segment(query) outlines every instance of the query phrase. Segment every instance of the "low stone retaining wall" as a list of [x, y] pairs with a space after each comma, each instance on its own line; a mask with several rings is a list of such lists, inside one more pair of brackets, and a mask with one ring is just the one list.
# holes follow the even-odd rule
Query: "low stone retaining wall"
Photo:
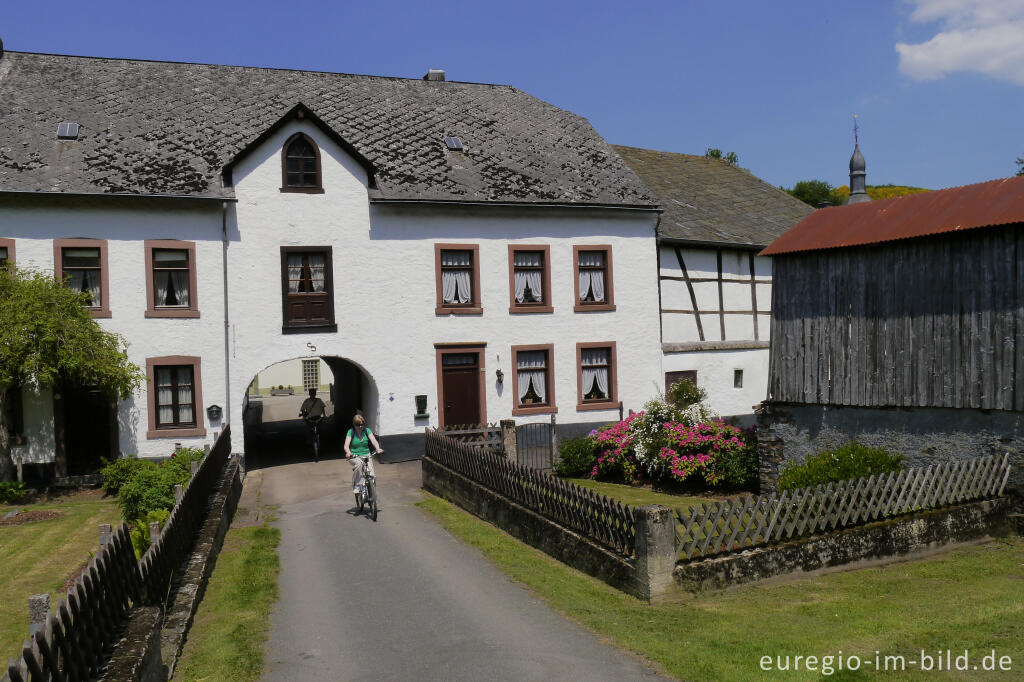
[[213, 570], [225, 536], [229, 528], [242, 493], [242, 459], [237, 455], [232, 457], [225, 469], [216, 491], [211, 497], [210, 509], [197, 537], [195, 545], [183, 568], [181, 578], [164, 618], [160, 641], [161, 657], [168, 676], [172, 676], [187, 633]]
[[498, 527], [524, 542], [577, 569], [596, 577], [617, 588], [644, 597], [637, 584], [637, 573], [635, 563], [610, 551], [530, 510], [523, 507], [428, 458], [422, 461], [422, 485], [425, 490], [450, 501], [478, 517]]
[[141, 607], [133, 610], [121, 639], [115, 644], [114, 651], [101, 677], [101, 682], [164, 682], [167, 678], [166, 671], [161, 661], [160, 642], [161, 610], [157, 607]]
[[677, 564], [673, 573], [674, 582], [688, 592], [697, 593], [789, 575], [816, 574], [861, 567], [923, 556], [960, 544], [1011, 534], [1015, 530], [1009, 514], [1013, 504], [1012, 498], [1004, 497], [993, 500], [970, 503], [949, 508], [922, 512], [889, 520], [805, 538], [782, 544], [764, 546], [705, 560]]

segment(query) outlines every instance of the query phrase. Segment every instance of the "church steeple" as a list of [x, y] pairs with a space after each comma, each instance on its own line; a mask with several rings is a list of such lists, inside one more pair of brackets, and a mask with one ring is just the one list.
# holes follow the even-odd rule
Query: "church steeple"
[[854, 119], [854, 125], [855, 147], [849, 163], [850, 177], [850, 193], [843, 205], [872, 201], [866, 192], [866, 162], [859, 148], [858, 128], [855, 114]]

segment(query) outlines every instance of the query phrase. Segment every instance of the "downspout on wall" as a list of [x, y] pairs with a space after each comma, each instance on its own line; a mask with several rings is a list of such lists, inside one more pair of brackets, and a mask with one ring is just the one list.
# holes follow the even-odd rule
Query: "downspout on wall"
[[222, 205], [222, 258], [223, 292], [224, 338], [225, 403], [223, 424], [231, 424], [231, 392], [230, 369], [230, 328], [228, 286], [228, 252], [227, 215], [229, 202], [225, 201]]

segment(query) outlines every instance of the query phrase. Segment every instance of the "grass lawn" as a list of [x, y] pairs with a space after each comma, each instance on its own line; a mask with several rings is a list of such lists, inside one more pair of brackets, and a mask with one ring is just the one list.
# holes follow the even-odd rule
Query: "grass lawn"
[[280, 540], [280, 530], [264, 525], [230, 529], [204, 596], [197, 611], [174, 675], [175, 680], [257, 680], [263, 671], [264, 644], [269, 634], [269, 614], [278, 597], [277, 578], [280, 567], [276, 550]]
[[63, 593], [66, 580], [77, 572], [98, 550], [98, 524], [103, 523], [117, 524], [121, 521], [116, 498], [103, 498], [101, 491], [88, 491], [33, 504], [17, 505], [0, 505], [0, 517], [15, 508], [21, 512], [54, 510], [60, 514], [57, 518], [33, 521], [18, 525], [0, 526], [0, 566], [3, 574], [0, 580], [0, 660], [4, 664], [19, 651], [22, 643], [28, 636], [28, 597], [33, 594], [49, 593], [51, 597], [51, 605], [54, 609]]
[[[429, 496], [418, 504], [460, 539], [479, 549], [500, 568], [559, 611], [616, 644], [661, 665], [670, 675], [689, 680], [835, 679], [840, 680], [871, 678], [876, 671], [865, 663], [859, 673], [842, 670], [825, 676], [820, 656], [855, 655], [874, 663], [876, 651], [917, 662], [922, 649], [933, 654], [939, 650], [970, 651], [970, 665], [982, 665], [984, 654], [1012, 657], [1011, 672], [920, 672], [908, 665], [906, 672], [884, 672], [879, 679], [1022, 679], [1024, 668], [1024, 539], [1017, 538], [964, 548], [933, 558], [768, 585], [748, 586], [696, 598], [683, 595], [668, 603], [649, 605], [570, 568], [438, 498]], [[816, 672], [763, 672], [758, 664], [764, 655], [818, 656]]]
[[679, 495], [653, 491], [649, 488], [604, 482], [587, 479], [569, 478], [565, 480], [631, 506], [656, 505], [661, 505], [672, 508], [691, 508], [698, 504], [714, 501], [715, 498]]

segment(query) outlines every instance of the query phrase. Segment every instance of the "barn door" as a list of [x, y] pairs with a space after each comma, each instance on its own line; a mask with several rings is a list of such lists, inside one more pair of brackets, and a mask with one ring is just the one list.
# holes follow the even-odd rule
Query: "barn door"
[[442, 380], [442, 394], [441, 398], [443, 425], [479, 424], [482, 420], [480, 401], [480, 370], [479, 353], [471, 352], [467, 353], [444, 353], [441, 358]]

